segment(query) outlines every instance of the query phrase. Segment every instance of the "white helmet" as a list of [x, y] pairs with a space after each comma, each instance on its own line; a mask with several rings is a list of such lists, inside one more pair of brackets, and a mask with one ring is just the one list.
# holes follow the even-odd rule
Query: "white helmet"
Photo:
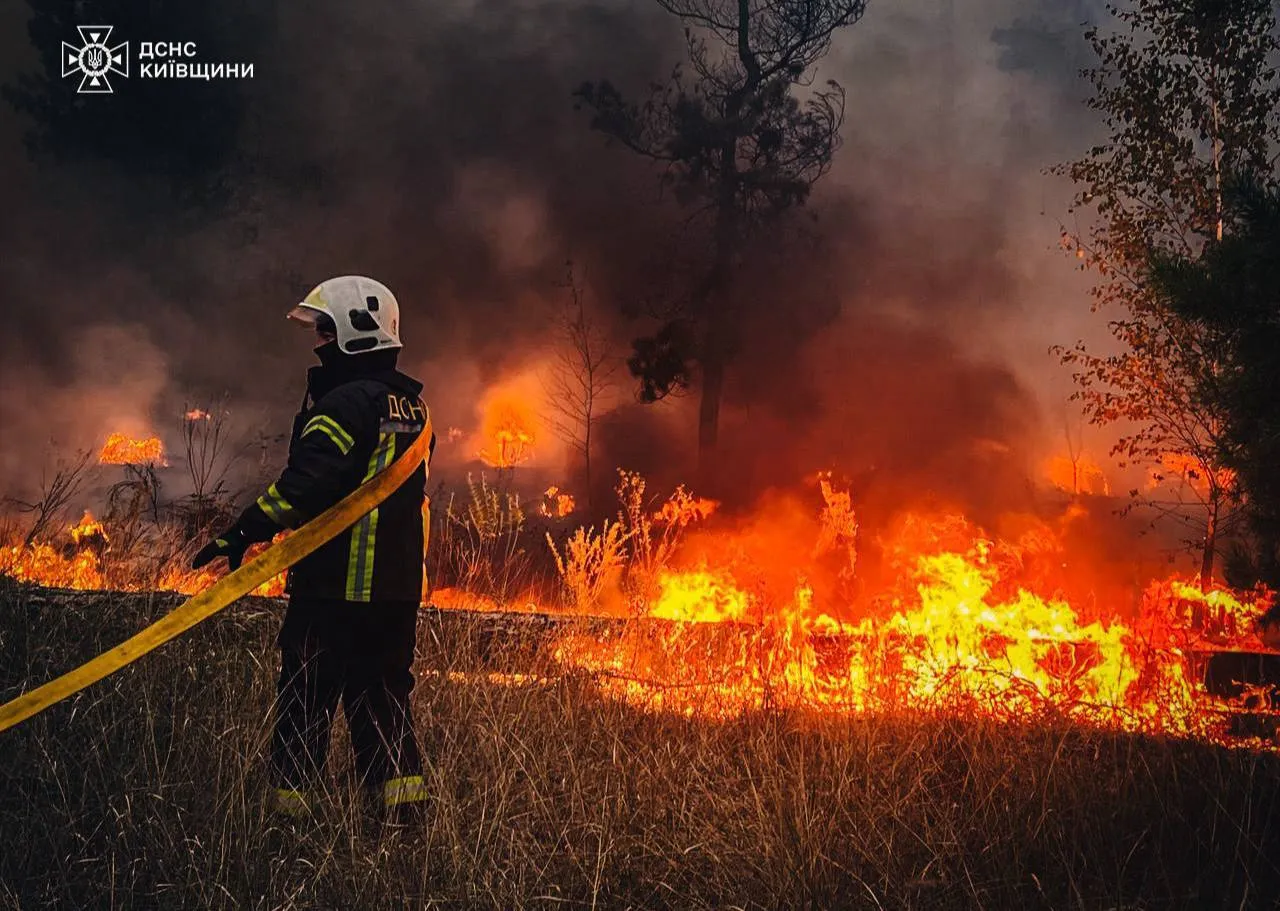
[[359, 354], [377, 350], [403, 347], [399, 338], [399, 306], [392, 292], [380, 282], [364, 276], [342, 276], [329, 279], [317, 286], [289, 312], [288, 317], [313, 328], [324, 315], [333, 320], [338, 347], [346, 354]]

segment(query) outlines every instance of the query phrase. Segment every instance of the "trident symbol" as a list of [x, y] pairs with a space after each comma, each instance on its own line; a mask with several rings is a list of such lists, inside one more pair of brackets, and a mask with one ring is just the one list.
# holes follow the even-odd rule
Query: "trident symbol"
[[82, 42], [80, 48], [67, 42], [62, 42], [62, 74], [64, 78], [77, 72], [82, 75], [77, 93], [113, 93], [109, 78], [110, 73], [128, 77], [128, 52], [127, 41], [114, 47], [107, 45], [113, 26], [77, 26]]

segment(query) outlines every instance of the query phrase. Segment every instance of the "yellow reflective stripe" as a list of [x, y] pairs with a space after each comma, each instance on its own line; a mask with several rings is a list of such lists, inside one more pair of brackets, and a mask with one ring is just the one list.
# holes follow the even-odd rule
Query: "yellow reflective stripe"
[[335, 444], [343, 455], [347, 454], [354, 445], [354, 438], [332, 418], [326, 415], [315, 415], [305, 426], [299, 438], [306, 437], [309, 433], [318, 431], [326, 434]]
[[272, 810], [294, 818], [303, 818], [310, 815], [310, 803], [306, 791], [284, 788], [276, 788], [273, 793], [273, 797], [271, 805]]
[[[365, 602], [371, 600], [374, 555], [379, 509], [375, 508], [368, 513], [353, 527], [349, 551], [348, 567], [346, 583], [346, 600]], [[380, 434], [379, 443], [370, 458], [368, 471], [363, 480], [368, 481], [389, 466], [394, 459], [396, 434]]]
[[388, 808], [405, 803], [418, 802], [428, 799], [428, 793], [426, 784], [422, 775], [413, 775], [389, 780], [384, 784], [383, 793], [384, 805]]
[[283, 527], [287, 526], [295, 508], [280, 493], [276, 484], [272, 484], [265, 495], [257, 499], [257, 504], [272, 521]]

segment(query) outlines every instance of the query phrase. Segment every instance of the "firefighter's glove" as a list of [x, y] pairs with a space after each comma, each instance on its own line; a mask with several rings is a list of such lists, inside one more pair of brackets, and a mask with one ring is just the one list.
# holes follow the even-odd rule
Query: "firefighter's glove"
[[230, 572], [240, 567], [247, 549], [251, 543], [243, 530], [236, 526], [223, 533], [213, 541], [205, 545], [193, 558], [192, 569], [199, 569], [219, 557], [226, 556]]

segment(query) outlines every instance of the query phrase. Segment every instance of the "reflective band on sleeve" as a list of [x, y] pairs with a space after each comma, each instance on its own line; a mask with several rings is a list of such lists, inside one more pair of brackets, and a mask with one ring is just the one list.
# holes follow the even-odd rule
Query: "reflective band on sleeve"
[[278, 788], [272, 793], [271, 810], [295, 818], [304, 818], [310, 815], [310, 802], [306, 792], [294, 789]]
[[292, 521], [296, 516], [294, 507], [280, 493], [276, 484], [272, 484], [267, 493], [256, 501], [260, 509], [274, 522], [282, 527], [289, 527]]
[[428, 797], [427, 786], [422, 775], [414, 775], [389, 780], [385, 782], [383, 790], [384, 804], [388, 808], [407, 803], [425, 801]]
[[[346, 601], [367, 602], [371, 600], [375, 548], [379, 509], [375, 508], [362, 518], [352, 529], [346, 585]], [[378, 445], [371, 456], [365, 482], [390, 466], [394, 459], [396, 444], [395, 434], [381, 434]]]
[[344, 456], [354, 447], [354, 438], [332, 418], [326, 415], [318, 415], [308, 420], [299, 438], [304, 438], [312, 432], [322, 432], [332, 440]]

